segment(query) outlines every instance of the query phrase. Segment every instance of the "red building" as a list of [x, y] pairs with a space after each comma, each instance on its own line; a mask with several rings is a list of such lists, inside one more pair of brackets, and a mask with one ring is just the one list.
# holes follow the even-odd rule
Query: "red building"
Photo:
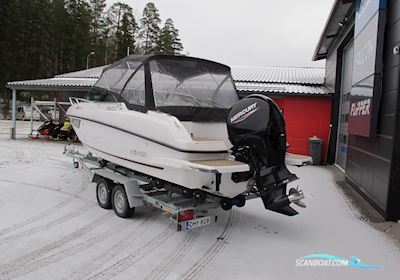
[[290, 146], [289, 151], [293, 153], [307, 155], [309, 154], [309, 144], [308, 139], [313, 136], [323, 139], [323, 162], [325, 159], [330, 131], [332, 99], [331, 92], [324, 84], [325, 69], [321, 68], [279, 67], [255, 67], [243, 66], [241, 67], [232, 67], [232, 73], [239, 93], [243, 97], [249, 94], [256, 93], [264, 94], [274, 99], [283, 112], [286, 123], [287, 133], [287, 140]]

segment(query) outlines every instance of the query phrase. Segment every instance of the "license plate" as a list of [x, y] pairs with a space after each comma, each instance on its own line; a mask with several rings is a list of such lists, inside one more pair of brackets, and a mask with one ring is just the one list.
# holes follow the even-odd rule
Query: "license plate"
[[188, 230], [194, 228], [201, 227], [207, 225], [211, 223], [211, 217], [207, 216], [207, 217], [198, 218], [196, 219], [190, 220], [183, 222], [184, 224], [183, 223], [184, 230]]

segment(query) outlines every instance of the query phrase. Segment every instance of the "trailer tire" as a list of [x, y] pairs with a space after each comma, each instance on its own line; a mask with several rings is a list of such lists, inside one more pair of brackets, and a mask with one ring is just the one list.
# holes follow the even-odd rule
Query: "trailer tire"
[[238, 202], [237, 207], [244, 207], [246, 203], [246, 200], [244, 196], [243, 195], [239, 195], [235, 198], [238, 199], [239, 203]]
[[223, 198], [220, 200], [220, 204], [222, 208], [222, 209], [226, 211], [231, 210], [232, 206], [233, 206], [231, 200], [227, 198]]
[[201, 203], [205, 201], [206, 197], [206, 195], [203, 191], [199, 190], [194, 190], [193, 193], [194, 198], [199, 202], [201, 202]]
[[103, 159], [104, 160], [101, 160], [98, 162], [100, 167], [102, 168], [106, 167], [107, 163], [107, 161]]
[[193, 191], [189, 189], [184, 189], [186, 188], [182, 189], [182, 196], [185, 198], [189, 198], [193, 197]]
[[112, 208], [111, 201], [111, 188], [106, 180], [102, 178], [98, 178], [96, 181], [97, 185], [96, 190], [96, 195], [99, 206], [105, 209], [110, 209]]
[[116, 215], [122, 218], [128, 218], [132, 216], [134, 212], [134, 208], [130, 208], [129, 202], [125, 191], [124, 187], [120, 185], [117, 185], [113, 188], [112, 193], [112, 200], [111, 198], [112, 203], [112, 207]]

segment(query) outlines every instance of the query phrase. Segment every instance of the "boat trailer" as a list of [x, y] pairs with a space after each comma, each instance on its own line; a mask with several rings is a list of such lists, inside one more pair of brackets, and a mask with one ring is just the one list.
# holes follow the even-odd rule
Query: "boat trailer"
[[152, 186], [151, 178], [146, 177], [124, 167], [118, 166], [97, 157], [93, 157], [90, 153], [82, 153], [76, 145], [69, 144], [65, 146], [63, 154], [72, 158], [73, 168], [81, 168], [89, 172], [92, 182], [96, 183], [96, 195], [99, 206], [105, 209], [113, 209], [116, 215], [123, 218], [128, 218], [132, 216], [136, 207], [147, 206], [151, 206], [162, 210], [171, 220], [177, 224], [177, 231], [184, 231], [199, 227], [205, 226], [217, 221], [218, 217], [217, 215], [221, 208], [218, 200], [207, 197], [204, 201], [199, 201], [193, 197], [189, 197], [164, 189], [157, 189]]

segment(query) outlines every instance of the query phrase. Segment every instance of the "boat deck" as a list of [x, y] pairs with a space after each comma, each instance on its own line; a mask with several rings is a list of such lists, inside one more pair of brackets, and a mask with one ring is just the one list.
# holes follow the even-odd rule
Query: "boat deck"
[[193, 163], [208, 166], [233, 166], [244, 165], [248, 165], [245, 163], [233, 160], [228, 160], [222, 159], [224, 160], [217, 159], [219, 160], [198, 160], [190, 161]]
[[220, 140], [212, 139], [205, 137], [192, 136], [192, 140], [195, 141], [201, 142], [202, 141], [222, 141]]

